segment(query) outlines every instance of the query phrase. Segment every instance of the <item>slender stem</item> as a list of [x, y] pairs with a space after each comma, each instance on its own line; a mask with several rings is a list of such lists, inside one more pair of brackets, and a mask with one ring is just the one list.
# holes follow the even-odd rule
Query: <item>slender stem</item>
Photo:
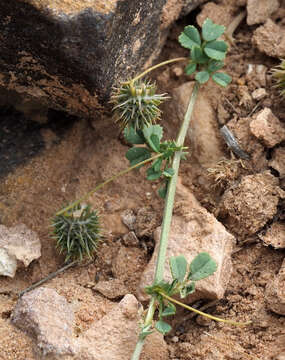
[[[169, 182], [167, 192], [165, 204], [164, 211], [161, 234], [159, 251], [157, 260], [156, 267], [154, 282], [158, 282], [163, 280], [163, 276], [165, 264], [167, 246], [172, 217], [176, 187], [181, 156], [181, 151], [175, 153], [172, 166], [174, 173]], [[184, 120], [177, 138], [177, 146], [183, 146], [184, 141], [186, 136], [194, 106], [197, 97], [199, 85], [196, 81], [193, 90], [185, 116]]]
[[19, 293], [19, 297], [41, 285], [47, 281], [52, 279], [56, 277], [59, 274], [70, 268], [78, 263], [78, 260], [76, 260], [64, 266], [58, 270], [48, 275], [48, 276], [33, 284], [29, 287], [25, 289]]
[[84, 195], [79, 199], [74, 202], [63, 209], [62, 209], [56, 213], [56, 216], [60, 215], [73, 208], [81, 202], [86, 199], [94, 193], [109, 183], [115, 180], [119, 177], [133, 170], [134, 169], [139, 167], [160, 157], [163, 156], [163, 153], [159, 153], [141, 162], [121, 171], [118, 173], [114, 175], [98, 185], [92, 190]]
[[189, 59], [185, 57], [181, 57], [179, 58], [171, 59], [160, 63], [153, 66], [149, 68], [131, 80], [133, 82], [137, 81], [138, 80], [144, 76], [148, 73], [160, 67], [170, 63], [182, 61], [188, 60]]
[[[178, 173], [182, 151], [177, 151], [174, 156], [172, 166], [174, 170], [174, 174], [169, 181], [165, 203], [163, 219], [159, 250], [154, 279], [154, 283], [162, 280], [164, 269], [166, 256], [166, 252], [172, 216]], [[198, 94], [199, 84], [196, 82], [194, 86], [185, 116], [177, 138], [177, 146], [183, 146], [191, 118], [195, 102]], [[147, 316], [144, 323], [144, 326], [151, 324], [155, 310], [155, 297], [152, 296], [148, 310]], [[141, 352], [143, 347], [144, 339], [140, 336], [133, 354], [131, 360], [139, 360]]]
[[181, 306], [191, 311], [210, 319], [220, 322], [228, 323], [229, 324], [239, 326], [246, 326], [252, 323], [251, 321], [243, 323], [225, 319], [219, 318], [203, 312], [198, 310], [183, 303], [171, 297], [170, 297], [162, 292], [159, 292], [159, 294], [168, 300]]

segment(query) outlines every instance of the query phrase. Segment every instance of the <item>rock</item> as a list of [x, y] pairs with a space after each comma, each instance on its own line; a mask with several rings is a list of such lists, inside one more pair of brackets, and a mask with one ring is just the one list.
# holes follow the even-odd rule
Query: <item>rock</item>
[[3, 225], [0, 225], [0, 274], [5, 276], [14, 277], [16, 272], [17, 266], [22, 266], [27, 267], [33, 260], [38, 259], [41, 255], [41, 244], [37, 234], [33, 231], [27, 228], [27, 226], [23, 224], [19, 224], [11, 228], [8, 228]]
[[202, 10], [197, 17], [197, 23], [201, 28], [203, 24], [206, 19], [207, 18], [211, 19], [214, 23], [218, 24], [223, 25], [226, 27], [231, 23], [234, 17], [233, 14], [235, 8], [234, 4], [228, 1], [229, 2], [225, 2], [222, 4], [217, 4], [213, 2], [208, 2], [203, 6]]
[[[75, 359], [86, 360], [103, 360], [101, 359], [115, 360], [130, 359], [138, 338], [140, 317], [139, 312], [139, 303], [133, 295], [127, 294], [116, 307], [100, 320], [91, 326], [78, 341], [78, 347], [80, 350]], [[156, 331], [147, 338], [142, 359], [163, 360], [168, 360], [168, 356], [167, 347], [162, 335]]]
[[247, 69], [246, 78], [248, 85], [258, 87], [265, 87], [266, 85], [266, 78], [268, 69], [265, 65], [261, 64], [253, 64], [249, 63]]
[[250, 129], [252, 134], [257, 138], [263, 142], [266, 146], [270, 148], [281, 142], [285, 139], [285, 129], [277, 118], [272, 112], [269, 108], [265, 108], [261, 111], [260, 111], [250, 123]]
[[279, 222], [274, 222], [266, 232], [264, 235], [260, 234], [258, 235], [261, 240], [267, 245], [270, 245], [277, 249], [280, 249], [285, 248], [285, 223]]
[[270, 166], [279, 172], [279, 175], [281, 178], [285, 177], [285, 147], [280, 147], [273, 150], [272, 158], [269, 163], [269, 167]]
[[253, 99], [258, 101], [266, 97], [267, 95], [267, 93], [265, 89], [263, 88], [259, 88], [255, 90], [254, 90], [251, 95]]
[[268, 19], [264, 25], [257, 28], [254, 32], [252, 40], [254, 46], [256, 46], [259, 50], [259, 51], [263, 52], [267, 55], [272, 57], [283, 58], [285, 57], [285, 28], [275, 24], [272, 20]]
[[128, 292], [123, 282], [119, 279], [110, 279], [112, 280], [104, 281], [100, 281], [92, 286], [92, 289], [99, 292], [103, 295], [109, 299], [115, 299], [121, 297], [122, 297], [128, 293]]
[[227, 226], [232, 232], [237, 233], [241, 237], [254, 234], [259, 230], [276, 214], [280, 196], [282, 199], [285, 195], [285, 192], [278, 187], [278, 179], [272, 175], [269, 171], [242, 177], [241, 181], [238, 185], [228, 189], [223, 196], [220, 211], [220, 216], [224, 217]]
[[276, 313], [280, 315], [285, 315], [285, 258], [279, 272], [274, 278], [274, 279], [269, 282], [266, 287], [265, 296], [266, 301], [269, 308], [271, 310]]
[[[188, 262], [192, 261], [197, 254], [201, 252], [208, 252], [215, 260], [218, 266], [217, 271], [210, 277], [197, 282], [195, 293], [188, 296], [184, 301], [189, 303], [201, 298], [206, 299], [219, 299], [223, 297], [228, 282], [232, 272], [231, 257], [232, 248], [235, 240], [233, 236], [227, 232], [223, 225], [216, 220], [214, 216], [201, 206], [193, 195], [183, 186], [180, 183], [177, 188], [177, 200], [175, 214], [173, 217], [168, 243], [166, 257], [166, 263], [164, 271], [164, 278], [167, 282], [172, 280], [168, 263], [169, 257], [183, 254], [186, 258]], [[155, 263], [157, 258], [160, 238], [161, 228], [159, 227], [154, 234], [154, 238], [156, 243], [153, 255], [141, 278], [138, 292], [138, 296], [141, 301], [145, 301], [148, 298], [144, 291], [145, 286], [152, 284], [155, 270]]]
[[191, 11], [205, 0], [188, 1], [152, 0], [146, 2], [139, 0], [114, 0], [110, 1], [72, 0], [63, 1], [59, 0], [13, 0], [0, 4], [1, 22], [0, 20], [1, 46], [0, 87], [8, 89], [11, 95], [15, 92], [27, 101], [42, 104], [47, 108], [51, 108], [90, 118], [95, 117], [101, 108], [98, 101], [107, 103], [113, 85], [120, 79], [126, 79], [150, 65], [159, 53], [166, 39], [170, 25], [185, 11]]
[[25, 294], [19, 299], [12, 313], [11, 319], [14, 325], [26, 332], [36, 341], [38, 347], [43, 355], [51, 354], [55, 356], [68, 355], [73, 355], [75, 351], [73, 343], [73, 329], [74, 315], [72, 309], [64, 297], [59, 295], [55, 290], [47, 288], [41, 287]]
[[159, 220], [157, 212], [151, 207], [143, 207], [138, 210], [137, 215], [135, 226], [135, 231], [137, 236], [140, 237], [145, 236], [152, 237], [153, 233], [153, 232], [159, 224]]
[[279, 8], [279, 1], [277, 0], [248, 0], [247, 3], [247, 24], [250, 25], [264, 23], [271, 15], [273, 13]]
[[134, 231], [132, 231], [128, 233], [123, 236], [123, 241], [126, 246], [132, 246], [137, 247], [139, 245], [139, 241]]
[[122, 212], [121, 218], [123, 222], [129, 229], [130, 230], [134, 230], [135, 228], [136, 216], [133, 210], [129, 209], [126, 210]]
[[[197, 159], [200, 165], [206, 168], [213, 167], [224, 155], [222, 150], [223, 146], [216, 119], [216, 115], [210, 99], [208, 96], [208, 90], [202, 87], [201, 86], [197, 99], [186, 140], [191, 143], [191, 152]], [[174, 90], [172, 95], [174, 108], [173, 111], [173, 124], [176, 129], [184, 117], [193, 88], [194, 82], [186, 82]]]
[[277, 357], [274, 357], [274, 360], [285, 360], [285, 352], [283, 352], [279, 354], [278, 353]]

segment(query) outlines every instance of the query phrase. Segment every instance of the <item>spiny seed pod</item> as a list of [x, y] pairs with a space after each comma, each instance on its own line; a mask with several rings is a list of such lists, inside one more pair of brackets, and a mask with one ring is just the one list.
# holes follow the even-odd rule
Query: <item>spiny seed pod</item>
[[79, 204], [74, 208], [60, 215], [55, 216], [52, 222], [54, 237], [57, 241], [56, 246], [60, 253], [65, 253], [66, 255], [65, 262], [72, 260], [77, 260], [81, 261], [87, 257], [91, 259], [93, 258], [96, 251], [101, 240], [101, 230], [98, 215], [96, 211], [92, 211], [89, 205], [83, 206]]
[[273, 69], [273, 77], [276, 79], [277, 83], [276, 85], [279, 89], [280, 87], [280, 92], [283, 97], [285, 97], [285, 60], [282, 60], [280, 65]]
[[142, 129], [144, 125], [148, 126], [153, 124], [160, 118], [161, 112], [158, 106], [169, 97], [165, 94], [155, 94], [156, 90], [156, 85], [149, 82], [144, 82], [140, 80], [122, 83], [119, 88], [115, 88], [111, 97], [111, 103], [114, 104], [113, 110], [115, 110], [116, 122], [120, 123], [120, 127], [123, 129], [127, 127], [132, 127], [136, 130]]

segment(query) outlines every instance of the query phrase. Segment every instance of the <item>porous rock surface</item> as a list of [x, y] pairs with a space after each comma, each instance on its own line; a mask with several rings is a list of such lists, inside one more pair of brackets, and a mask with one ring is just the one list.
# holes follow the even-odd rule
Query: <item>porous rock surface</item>
[[285, 315], [285, 258], [279, 272], [267, 285], [266, 289], [265, 296], [269, 309], [276, 313], [281, 315]]
[[281, 178], [284, 178], [285, 176], [285, 147], [280, 147], [273, 150], [272, 158], [269, 163], [270, 166], [276, 170], [277, 170]]
[[257, 47], [259, 51], [260, 51], [271, 57], [284, 58], [285, 56], [285, 29], [283, 25], [283, 27], [278, 25], [270, 19], [268, 19], [265, 24], [257, 28], [254, 33], [252, 39], [253, 45]]
[[276, 213], [279, 199], [284, 197], [285, 193], [278, 185], [278, 179], [272, 175], [268, 170], [267, 172], [244, 176], [239, 184], [228, 189], [225, 193], [222, 200], [220, 212], [220, 216], [224, 216], [227, 226], [231, 231], [240, 235], [240, 236], [251, 235], [255, 233], [263, 227]]
[[[173, 216], [166, 254], [166, 262], [164, 272], [164, 280], [171, 281], [172, 279], [168, 261], [171, 256], [184, 255], [189, 263], [201, 252], [208, 252], [216, 262], [218, 266], [217, 270], [214, 274], [207, 278], [197, 282], [195, 292], [187, 297], [183, 302], [190, 303], [198, 299], [218, 299], [222, 298], [226, 289], [232, 271], [231, 254], [235, 239], [231, 234], [227, 232], [223, 225], [217, 221], [215, 217], [202, 207], [191, 192], [180, 183], [177, 188], [177, 193], [175, 215]], [[144, 291], [145, 286], [152, 284], [154, 278], [155, 266], [158, 253], [161, 228], [159, 227], [154, 233], [155, 244], [156, 243], [153, 255], [141, 278], [138, 293], [139, 300], [144, 301], [148, 298]]]
[[43, 287], [34, 290], [25, 294], [20, 298], [13, 311], [11, 319], [14, 325], [26, 332], [36, 341], [38, 348], [42, 354], [65, 355], [70, 355], [74, 354], [73, 335], [73, 329], [74, 315], [71, 307], [63, 296], [60, 296], [55, 290]]
[[23, 97], [26, 102], [38, 102], [46, 107], [65, 111], [79, 116], [92, 117], [100, 108], [99, 102], [107, 102], [112, 86], [120, 79], [127, 79], [145, 65], [150, 65], [159, 53], [166, 38], [169, 26], [183, 13], [189, 12], [205, 0], [178, 0], [152, 0], [148, 1], [136, 0], [11, 0], [0, 2], [0, 32], [1, 36], [0, 49], [1, 54], [0, 69], [0, 87], [10, 90], [10, 97], [15, 92]]
[[14, 277], [18, 266], [22, 266], [27, 267], [33, 260], [38, 259], [41, 255], [41, 244], [38, 236], [35, 232], [31, 230], [24, 224], [19, 224], [15, 226], [8, 229], [5, 225], [0, 225], [0, 274], [5, 276]]
[[277, 0], [247, 0], [247, 23], [248, 25], [252, 25], [256, 24], [263, 23], [269, 18], [271, 14], [277, 10], [278, 10], [279, 6], [279, 1]]
[[285, 249], [285, 223], [281, 222], [274, 222], [267, 230], [265, 234], [259, 234], [259, 238], [267, 245], [273, 246], [274, 248], [279, 249]]

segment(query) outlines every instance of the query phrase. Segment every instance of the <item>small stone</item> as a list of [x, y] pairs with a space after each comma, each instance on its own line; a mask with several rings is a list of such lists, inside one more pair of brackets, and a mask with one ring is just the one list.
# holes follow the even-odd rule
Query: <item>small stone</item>
[[135, 232], [138, 237], [147, 236], [151, 237], [153, 234], [153, 232], [159, 224], [159, 220], [157, 212], [150, 206], [146, 206], [148, 207], [143, 207], [138, 210], [136, 219], [135, 228]]
[[[164, 279], [171, 282], [172, 278], [168, 262], [170, 257], [183, 254], [189, 263], [201, 252], [206, 252], [210, 254], [217, 263], [217, 270], [212, 276], [197, 282], [195, 292], [183, 300], [188, 304], [199, 299], [219, 299], [223, 297], [227, 285], [230, 278], [232, 269], [231, 258], [232, 247], [235, 242], [234, 236], [227, 232], [223, 225], [217, 221], [215, 217], [202, 207], [191, 192], [180, 183], [177, 187], [176, 206], [175, 213], [173, 217], [166, 255], [166, 262], [164, 272]], [[141, 301], [147, 300], [148, 296], [145, 292], [144, 288], [153, 282], [156, 261], [158, 253], [161, 230], [160, 226], [154, 233], [155, 244], [156, 242], [154, 253], [141, 278], [138, 291], [138, 296]]]
[[270, 108], [265, 108], [256, 115], [255, 119], [252, 120], [250, 124], [250, 130], [253, 135], [264, 143], [269, 148], [273, 147], [277, 144], [285, 140], [285, 129], [277, 118], [272, 112]]
[[279, 6], [279, 1], [277, 0], [248, 0], [247, 3], [247, 23], [248, 25], [252, 25], [256, 24], [263, 23], [269, 18], [271, 14], [277, 10], [278, 10]]
[[172, 69], [173, 74], [178, 77], [181, 77], [179, 76], [183, 75], [183, 68], [178, 66], [174, 66]]
[[134, 230], [135, 228], [136, 216], [133, 210], [129, 209], [127, 209], [121, 214], [121, 218], [123, 222], [129, 229], [130, 230]]
[[253, 45], [255, 46], [262, 52], [269, 56], [279, 58], [285, 58], [285, 31], [284, 27], [282, 27], [276, 24], [269, 18], [264, 25], [257, 28], [254, 32], [252, 39]]
[[274, 356], [274, 360], [285, 360], [285, 352], [283, 352], [279, 354], [275, 357]]
[[12, 313], [11, 319], [13, 324], [30, 335], [36, 342], [38, 347], [44, 355], [51, 354], [58, 356], [74, 354], [73, 337], [73, 329], [74, 315], [72, 309], [64, 297], [59, 295], [55, 290], [43, 287], [41, 287], [25, 294], [19, 299]]
[[139, 241], [134, 231], [132, 231], [128, 233], [123, 236], [123, 241], [126, 246], [132, 246], [137, 247], [139, 245]]
[[5, 276], [14, 277], [16, 270], [17, 266], [21, 265], [27, 267], [33, 260], [38, 259], [41, 255], [41, 244], [38, 235], [33, 231], [27, 228], [27, 226], [23, 224], [19, 224], [13, 227], [8, 228], [3, 225], [0, 225], [0, 274]]
[[255, 90], [251, 93], [253, 99], [258, 101], [262, 99], [267, 96], [267, 93], [265, 89], [264, 88], [260, 88]]
[[280, 315], [285, 315], [285, 258], [278, 274], [270, 281], [266, 287], [265, 296], [266, 301], [269, 308], [271, 310], [276, 313]]
[[270, 245], [277, 249], [280, 249], [285, 248], [285, 223], [279, 222], [274, 222], [266, 232], [264, 235], [260, 234], [259, 233], [259, 237], [266, 245]]
[[109, 299], [115, 299], [121, 297], [122, 297], [127, 294], [127, 290], [123, 282], [119, 279], [110, 279], [112, 280], [104, 281], [100, 281], [92, 287], [92, 289], [97, 291]]
[[196, 319], [196, 323], [201, 326], [205, 327], [209, 327], [212, 323], [212, 320], [204, 316], [200, 315], [198, 315]]

